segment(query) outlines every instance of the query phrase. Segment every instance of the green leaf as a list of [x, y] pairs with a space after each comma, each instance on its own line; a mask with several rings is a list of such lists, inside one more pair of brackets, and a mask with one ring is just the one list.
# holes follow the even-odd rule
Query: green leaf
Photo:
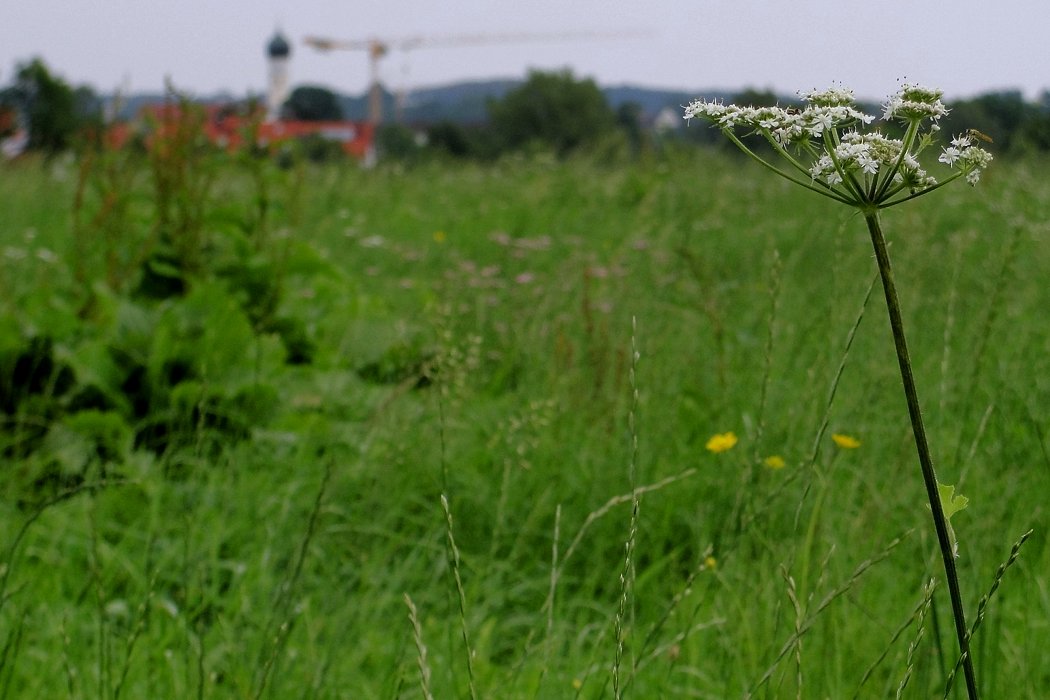
[[955, 495], [955, 487], [952, 485], [946, 485], [938, 482], [938, 490], [947, 529], [954, 556], [958, 559], [959, 553], [958, 539], [950, 522], [952, 515], [966, 508], [970, 499], [960, 495]]
[[955, 495], [955, 487], [952, 485], [947, 485], [938, 483], [938, 489], [944, 515], [946, 519], [950, 520], [953, 514], [965, 509], [968, 505], [969, 499], [961, 495]]

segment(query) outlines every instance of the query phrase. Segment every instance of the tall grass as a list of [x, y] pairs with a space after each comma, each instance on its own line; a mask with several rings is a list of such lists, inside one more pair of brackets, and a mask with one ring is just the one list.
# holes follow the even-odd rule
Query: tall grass
[[[305, 169], [296, 218], [264, 245], [284, 245], [278, 316], [298, 319], [317, 349], [308, 365], [272, 363], [265, 329], [247, 345], [261, 352], [257, 379], [279, 398], [246, 438], [208, 448], [199, 438], [165, 453], [131, 448], [110, 470], [107, 487], [83, 487], [42, 509], [25, 492], [43, 457], [2, 457], [0, 691], [8, 697], [446, 697], [475, 691], [479, 697], [761, 697], [939, 696], [954, 661], [946, 607], [924, 588], [936, 568], [899, 402], [884, 324], [857, 321], [875, 271], [857, 222], [723, 155], [700, 153], [615, 165], [585, 160], [510, 159], [491, 165]], [[952, 520], [961, 540], [962, 593], [973, 609], [992, 581], [999, 593], [981, 608], [973, 633], [986, 697], [1039, 697], [1050, 693], [1043, 650], [1050, 644], [1045, 494], [1050, 481], [1045, 434], [1050, 395], [1046, 220], [1050, 202], [1043, 163], [1017, 163], [994, 169], [976, 193], [946, 191], [886, 215], [897, 274], [918, 285], [903, 302], [920, 384], [940, 388], [927, 425], [948, 483], [962, 482], [972, 505]], [[71, 220], [42, 201], [73, 203], [76, 170], [27, 164], [0, 170], [0, 281], [4, 322], [24, 333], [59, 318], [78, 293]], [[58, 359], [90, 326], [51, 326]], [[47, 437], [47, 459], [68, 459], [72, 431]], [[704, 449], [709, 436], [733, 430], [741, 443], [717, 455]], [[997, 575], [1007, 546], [1033, 528], [1021, 556]], [[847, 451], [829, 441], [831, 432], [855, 435], [861, 446]]]

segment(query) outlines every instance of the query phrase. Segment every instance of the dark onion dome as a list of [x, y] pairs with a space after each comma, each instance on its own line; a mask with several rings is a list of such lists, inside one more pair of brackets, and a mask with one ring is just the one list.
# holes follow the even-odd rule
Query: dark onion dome
[[290, 56], [291, 47], [282, 34], [278, 30], [268, 44], [267, 49], [268, 56], [272, 58], [281, 58]]

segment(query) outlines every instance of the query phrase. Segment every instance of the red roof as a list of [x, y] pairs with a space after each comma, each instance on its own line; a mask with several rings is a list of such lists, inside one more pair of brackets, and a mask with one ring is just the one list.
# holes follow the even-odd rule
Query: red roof
[[[366, 122], [346, 121], [262, 121], [260, 113], [245, 115], [228, 106], [208, 105], [203, 108], [198, 118], [190, 115], [189, 119], [200, 118], [200, 127], [211, 143], [231, 151], [241, 148], [246, 137], [254, 131], [255, 145], [267, 147], [314, 135], [339, 143], [346, 154], [356, 158], [364, 158], [373, 143], [373, 127]], [[168, 132], [178, 128], [185, 118], [181, 106], [172, 102], [144, 107], [139, 124], [118, 123], [110, 126], [108, 140], [113, 147], [123, 147], [137, 131], [142, 131], [142, 122], [146, 122], [149, 133]]]

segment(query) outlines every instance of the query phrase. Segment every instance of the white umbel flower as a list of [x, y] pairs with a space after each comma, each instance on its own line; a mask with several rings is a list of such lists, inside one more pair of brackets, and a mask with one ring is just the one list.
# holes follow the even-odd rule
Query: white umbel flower
[[[907, 84], [885, 102], [882, 118], [903, 123], [906, 127], [904, 139], [889, 138], [877, 129], [866, 130], [875, 118], [858, 110], [852, 90], [841, 86], [798, 93], [804, 104], [802, 108], [762, 107], [727, 104], [721, 101], [696, 100], [685, 108], [685, 119], [703, 118], [721, 129], [738, 146], [782, 176], [832, 199], [870, 211], [905, 201], [961, 177], [975, 185], [992, 158], [991, 154], [974, 144], [973, 132], [953, 138], [950, 145], [942, 150], [937, 160], [956, 171], [941, 183], [922, 168], [918, 157], [932, 142], [938, 130], [937, 121], [949, 112], [942, 100], [942, 90]], [[751, 135], [762, 136], [789, 165], [784, 169], [777, 168], [756, 153], [741, 138]]]

